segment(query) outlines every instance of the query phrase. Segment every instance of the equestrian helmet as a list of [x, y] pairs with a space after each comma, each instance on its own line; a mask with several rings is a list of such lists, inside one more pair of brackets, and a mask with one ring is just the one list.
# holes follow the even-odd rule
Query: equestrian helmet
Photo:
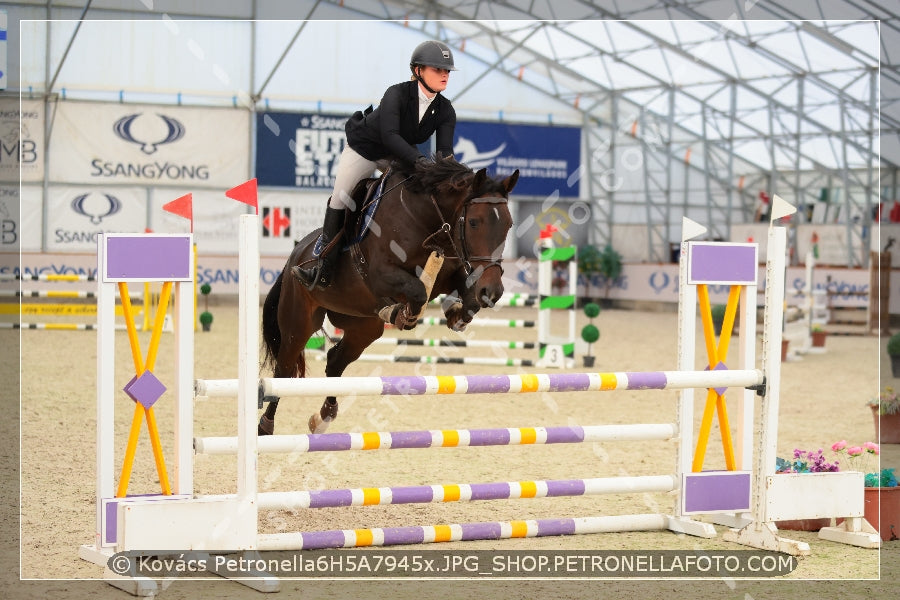
[[421, 43], [414, 49], [410, 61], [410, 67], [413, 68], [418, 65], [429, 66], [440, 69], [452, 70], [456, 70], [454, 63], [452, 52], [448, 46], [442, 42], [434, 40], [430, 40]]

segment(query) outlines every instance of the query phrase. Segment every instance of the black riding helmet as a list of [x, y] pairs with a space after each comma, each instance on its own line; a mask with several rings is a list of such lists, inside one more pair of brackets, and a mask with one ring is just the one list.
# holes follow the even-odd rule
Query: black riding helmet
[[455, 70], [452, 52], [448, 46], [442, 42], [434, 40], [430, 40], [421, 43], [414, 49], [410, 61], [410, 67], [414, 72], [416, 66], [429, 66], [440, 69]]

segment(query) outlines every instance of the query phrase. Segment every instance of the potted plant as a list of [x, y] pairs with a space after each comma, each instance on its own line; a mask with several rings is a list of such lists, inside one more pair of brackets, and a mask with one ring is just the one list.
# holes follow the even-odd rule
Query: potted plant
[[813, 324], [811, 330], [812, 347], [822, 348], [825, 347], [826, 338], [827, 334], [821, 324]]
[[202, 331], [210, 331], [213, 319], [213, 315], [208, 311], [204, 311], [199, 315], [199, 319], [202, 326]]
[[879, 396], [866, 402], [872, 411], [875, 427], [875, 437], [882, 443], [896, 444], [900, 443], [900, 397], [891, 386], [887, 386]]
[[604, 276], [604, 303], [608, 307], [610, 303], [609, 294], [611, 287], [620, 276], [623, 269], [623, 264], [621, 255], [613, 249], [611, 245], [607, 244], [599, 256], [599, 272]]
[[202, 326], [202, 331], [210, 331], [211, 324], [213, 320], [213, 316], [209, 311], [209, 295], [211, 291], [211, 287], [208, 283], [204, 283], [200, 288], [200, 291], [204, 298], [204, 311], [199, 315], [199, 319]]
[[593, 298], [591, 292], [592, 281], [595, 275], [600, 273], [600, 252], [595, 246], [590, 245], [578, 248], [578, 255], [577, 262], [579, 271], [585, 278], [585, 295], [588, 300], [592, 302]]
[[587, 303], [583, 308], [584, 313], [589, 318], [590, 322], [581, 329], [581, 338], [588, 344], [587, 349], [587, 353], [583, 358], [583, 365], [586, 367], [594, 367], [595, 358], [591, 353], [591, 345], [598, 340], [600, 336], [599, 330], [593, 323], [593, 319], [599, 315], [600, 309], [599, 305], [592, 303]]
[[891, 366], [892, 376], [895, 378], [900, 378], [900, 332], [890, 337], [887, 344], [887, 352], [891, 360]]

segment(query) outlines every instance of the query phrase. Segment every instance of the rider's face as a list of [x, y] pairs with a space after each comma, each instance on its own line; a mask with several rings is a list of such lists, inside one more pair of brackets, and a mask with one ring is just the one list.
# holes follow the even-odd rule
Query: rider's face
[[424, 81], [426, 85], [437, 92], [440, 92], [446, 89], [448, 82], [450, 71], [446, 69], [441, 69], [429, 66], [419, 67], [419, 75]]

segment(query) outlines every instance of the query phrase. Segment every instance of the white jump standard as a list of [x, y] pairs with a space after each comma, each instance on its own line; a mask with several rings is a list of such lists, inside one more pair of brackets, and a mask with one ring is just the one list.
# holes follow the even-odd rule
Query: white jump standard
[[[881, 540], [863, 516], [862, 474], [853, 472], [798, 476], [774, 474], [780, 368], [780, 347], [786, 233], [782, 227], [769, 227], [765, 328], [761, 367], [757, 367], [755, 351], [756, 245], [688, 242], [704, 229], [685, 218], [682, 247], [677, 367], [672, 371], [423, 377], [259, 378], [259, 278], [240, 278], [239, 378], [227, 380], [193, 380], [193, 330], [189, 319], [190, 293], [179, 294], [176, 309], [176, 459], [172, 491], [149, 497], [116, 496], [112, 461], [114, 373], [111, 360], [114, 304], [112, 289], [117, 281], [147, 274], [128, 271], [124, 276], [107, 270], [108, 245], [117, 237], [101, 238], [98, 304], [98, 431], [97, 531], [94, 544], [82, 547], [81, 556], [103, 565], [113, 552], [175, 550], [222, 552], [362, 546], [661, 529], [710, 538], [718, 535], [712, 523], [695, 520], [694, 515], [715, 515], [735, 528], [724, 537], [743, 544], [794, 554], [809, 554], [809, 545], [780, 537], [773, 520], [825, 515], [845, 518], [841, 527], [823, 529], [819, 537], [876, 548]], [[363, 488], [308, 491], [258, 492], [257, 462], [259, 453], [382, 450], [405, 447], [426, 451], [463, 446], [580, 443], [596, 440], [657, 440], [678, 439], [675, 471], [647, 476]], [[472, 429], [257, 437], [256, 412], [260, 395], [290, 396], [353, 394], [359, 396], [398, 394], [436, 398], [443, 395], [554, 392], [579, 392], [598, 402], [605, 400], [596, 393], [620, 390], [680, 390], [674, 423], [603, 426]], [[270, 508], [359, 505], [618, 493], [660, 491], [674, 494], [671, 514], [648, 514], [278, 533], [260, 533], [257, 511]], [[236, 438], [193, 438], [191, 390], [200, 395], [238, 398], [238, 432]], [[237, 455], [237, 492], [215, 496], [196, 495], [192, 479], [192, 444], [200, 452]], [[240, 273], [259, 273], [259, 224], [257, 215], [242, 215], [240, 231]], [[707, 286], [712, 283], [732, 285], [722, 337], [714, 339]], [[703, 461], [714, 414], [718, 415], [727, 467], [724, 471], [703, 471]], [[700, 429], [694, 434], [694, 388], [708, 390]], [[190, 259], [172, 260], [178, 271], [163, 278], [178, 283], [191, 282]], [[734, 321], [739, 323], [737, 368], [725, 365]], [[699, 304], [707, 356], [698, 360], [695, 336]], [[135, 387], [145, 374], [137, 367], [135, 380], [126, 386], [136, 403], [147, 401]], [[146, 580], [119, 580], [137, 594], [147, 589]], [[728, 389], [737, 394], [737, 409], [729, 417], [725, 394]], [[278, 583], [265, 578], [241, 582], [272, 590]], [[754, 427], [754, 406], [761, 395], [762, 421]], [[772, 209], [773, 220], [787, 214], [779, 198]]]

